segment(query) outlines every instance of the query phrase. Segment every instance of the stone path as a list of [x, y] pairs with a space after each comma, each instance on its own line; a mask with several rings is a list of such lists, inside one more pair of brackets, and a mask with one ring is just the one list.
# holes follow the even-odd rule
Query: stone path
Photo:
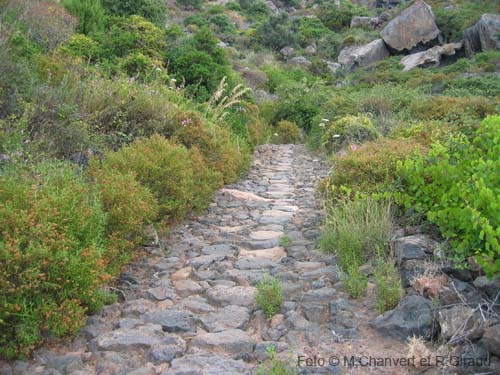
[[[361, 327], [373, 313], [366, 309], [367, 303], [349, 301], [335, 286], [339, 279], [334, 257], [320, 254], [316, 243], [320, 233], [321, 213], [315, 204], [315, 188], [318, 181], [327, 174], [327, 166], [308, 152], [304, 146], [280, 145], [265, 145], [256, 151], [254, 164], [246, 179], [219, 191], [208, 212], [174, 230], [166, 242], [166, 252], [156, 247], [146, 247], [147, 255], [134, 263], [121, 277], [117, 288], [122, 292], [124, 301], [104, 308], [100, 314], [91, 317], [77, 339], [65, 346], [37, 350], [33, 361], [0, 365], [0, 374], [149, 375], [213, 375], [254, 374], [259, 362], [266, 359], [266, 348], [274, 344], [281, 356], [297, 359], [297, 354], [330, 356], [336, 353], [354, 354], [380, 348], [376, 338], [368, 341], [359, 339]], [[279, 276], [283, 283], [285, 302], [280, 314], [269, 321], [254, 302], [255, 284], [266, 273]], [[345, 374], [341, 368], [329, 368], [327, 363], [324, 367], [303, 367], [302, 374]], [[280, 246], [280, 239], [284, 234], [292, 240], [286, 249]], [[369, 373], [392, 373], [374, 368]]]

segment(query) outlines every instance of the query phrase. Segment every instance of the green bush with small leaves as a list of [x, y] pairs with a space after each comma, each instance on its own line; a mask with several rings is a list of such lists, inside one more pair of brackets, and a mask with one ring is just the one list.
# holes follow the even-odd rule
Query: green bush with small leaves
[[143, 17], [159, 26], [164, 26], [164, 23], [167, 17], [167, 8], [164, 0], [101, 0], [103, 6], [107, 11], [110, 14], [114, 16], [121, 16], [125, 17], [134, 15]]
[[106, 23], [106, 12], [100, 0], [63, 0], [61, 3], [66, 9], [78, 19], [78, 26], [77, 31], [83, 34], [89, 35], [103, 31]]
[[299, 142], [301, 138], [301, 131], [299, 127], [295, 124], [289, 121], [283, 120], [277, 123], [277, 125], [275, 129], [276, 131], [274, 138], [278, 143], [289, 144], [294, 144]]
[[0, 356], [8, 359], [27, 356], [34, 348], [48, 338], [74, 335], [85, 322], [85, 312], [94, 312], [103, 305], [104, 299], [101, 289], [107, 278], [105, 255], [105, 236], [106, 216], [99, 198], [77, 170], [68, 164], [56, 162], [40, 164], [31, 169], [15, 163], [3, 168], [0, 181], [0, 307]]
[[352, 144], [360, 144], [365, 142], [374, 140], [380, 136], [370, 117], [363, 115], [356, 116], [347, 116], [336, 119], [328, 123], [328, 125], [322, 136], [323, 147], [330, 152], [334, 152]]
[[214, 190], [220, 185], [220, 179], [215, 172], [208, 169], [198, 157], [194, 159], [186, 148], [171, 141], [159, 135], [154, 135], [149, 138], [139, 138], [131, 144], [123, 147], [116, 152], [111, 152], [106, 155], [105, 165], [123, 173], [133, 172], [139, 182], [148, 187], [158, 200], [160, 215], [166, 220], [175, 221], [184, 218], [187, 213], [194, 209], [200, 209], [205, 207], [210, 203]]

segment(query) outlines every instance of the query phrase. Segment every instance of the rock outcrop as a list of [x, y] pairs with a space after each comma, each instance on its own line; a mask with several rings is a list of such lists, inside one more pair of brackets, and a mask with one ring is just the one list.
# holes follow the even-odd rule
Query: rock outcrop
[[492, 49], [500, 49], [500, 15], [490, 14], [483, 14], [480, 20], [473, 26], [464, 31], [463, 36], [466, 54], [469, 57], [477, 53]]
[[398, 52], [409, 51], [420, 45], [428, 44], [434, 41], [439, 37], [440, 33], [435, 21], [435, 17], [430, 6], [424, 0], [418, 0], [401, 12], [397, 17], [390, 21], [382, 31], [381, 36], [385, 43], [392, 49]]
[[365, 45], [359, 46], [349, 46], [342, 49], [338, 58], [338, 62], [347, 69], [353, 70], [359, 67], [364, 67], [372, 64], [378, 61], [382, 60], [390, 55], [389, 51], [386, 47], [382, 39], [377, 39]]
[[443, 56], [452, 56], [456, 54], [458, 50], [462, 49], [464, 43], [451, 43], [440, 46], [436, 46], [422, 52], [419, 52], [405, 56], [401, 61], [401, 63], [404, 67], [403, 71], [408, 71], [413, 69], [417, 67], [436, 67], [440, 65]]
[[371, 324], [376, 329], [391, 337], [407, 340], [408, 337], [417, 336], [428, 338], [432, 338], [435, 332], [435, 327], [433, 321], [432, 306], [431, 301], [422, 297], [413, 295], [403, 298], [395, 309], [388, 312], [376, 318]]

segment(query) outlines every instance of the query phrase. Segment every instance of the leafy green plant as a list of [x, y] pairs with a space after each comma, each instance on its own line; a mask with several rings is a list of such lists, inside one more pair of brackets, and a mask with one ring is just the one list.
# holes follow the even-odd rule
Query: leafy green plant
[[379, 248], [386, 248], [390, 240], [393, 224], [391, 204], [385, 200], [375, 201], [369, 197], [352, 201], [342, 201], [329, 208], [324, 226], [324, 231], [321, 240], [321, 248], [327, 253], [334, 253], [338, 258], [340, 268], [346, 272], [356, 273], [350, 268], [355, 265], [359, 267], [367, 261], [370, 257], [374, 256]]
[[256, 299], [257, 304], [262, 308], [266, 315], [270, 318], [279, 312], [281, 308], [283, 301], [283, 295], [282, 286], [280, 280], [276, 277], [270, 277], [269, 275], [265, 275], [262, 279], [256, 286], [257, 290]]
[[453, 249], [452, 255], [460, 261], [464, 261], [467, 257], [474, 256], [490, 276], [500, 271], [499, 217], [498, 213], [500, 190], [499, 170], [500, 166], [500, 116], [492, 116], [483, 120], [472, 141], [463, 136], [455, 136], [446, 144], [435, 142], [427, 156], [419, 156], [400, 164], [399, 171], [402, 177], [402, 193], [397, 195], [397, 201], [407, 207], [412, 207], [418, 212], [427, 212], [428, 219], [438, 225], [443, 236], [449, 239]]
[[280, 237], [279, 242], [280, 246], [285, 248], [291, 246], [293, 241], [292, 238], [286, 235], [284, 235]]

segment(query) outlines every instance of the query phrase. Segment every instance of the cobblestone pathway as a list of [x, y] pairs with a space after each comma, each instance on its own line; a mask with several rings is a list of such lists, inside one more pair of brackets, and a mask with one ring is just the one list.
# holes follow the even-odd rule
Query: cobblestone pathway
[[[123, 293], [124, 301], [104, 308], [99, 315], [91, 316], [78, 338], [66, 346], [37, 350], [33, 361], [0, 365], [0, 374], [63, 374], [86, 375], [94, 374], [139, 375], [218, 375], [255, 374], [259, 361], [266, 359], [266, 346], [275, 345], [283, 357], [300, 354], [307, 356], [323, 354], [327, 359], [339, 345], [339, 336], [349, 339], [358, 338], [357, 320], [366, 323], [367, 317], [362, 311], [363, 306], [355, 306], [334, 286], [339, 280], [334, 258], [319, 253], [316, 243], [320, 233], [321, 213], [315, 202], [315, 188], [319, 180], [327, 174], [327, 166], [300, 145], [265, 145], [257, 150], [252, 168], [245, 180], [221, 190], [207, 212], [175, 229], [166, 242], [165, 249], [147, 248], [147, 255], [137, 261], [123, 274], [117, 287]], [[269, 321], [254, 303], [255, 285], [266, 273], [279, 276], [283, 283], [285, 303], [280, 314]], [[303, 367], [302, 373], [319, 374], [346, 373], [342, 368]], [[280, 238], [285, 235], [292, 240], [287, 248], [280, 247]], [[368, 346], [378, 346], [374, 340]]]

